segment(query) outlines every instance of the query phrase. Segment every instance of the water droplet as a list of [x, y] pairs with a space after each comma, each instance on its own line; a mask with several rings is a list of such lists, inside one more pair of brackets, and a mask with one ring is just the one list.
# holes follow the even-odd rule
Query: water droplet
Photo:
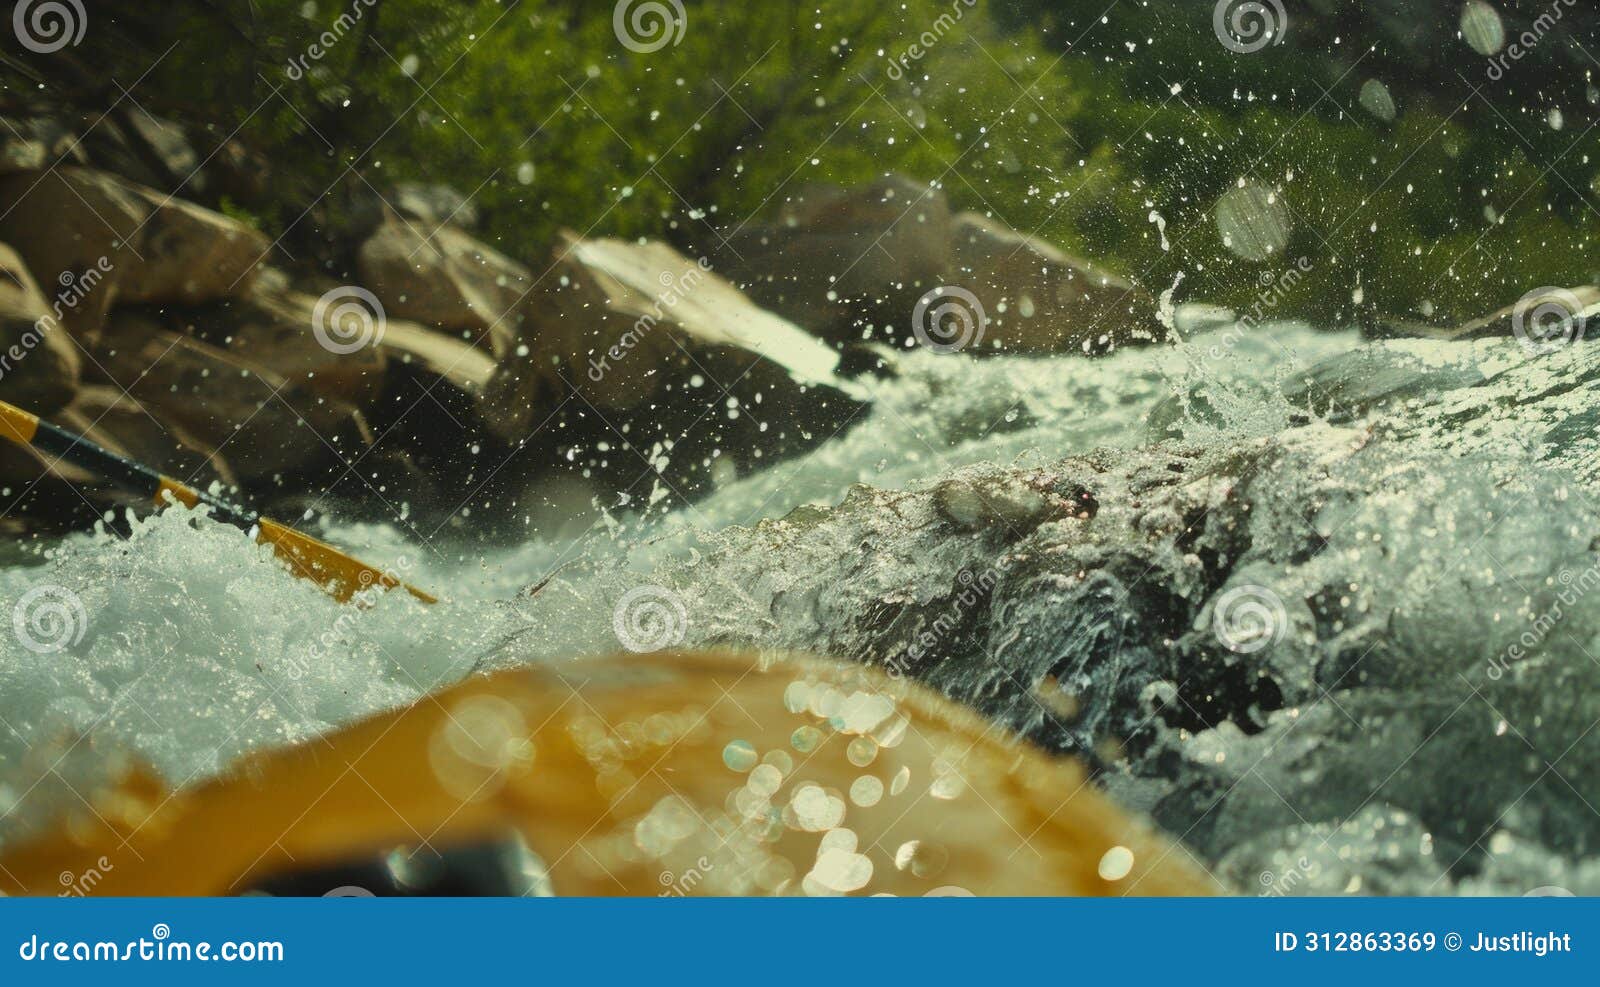
[[725, 747], [722, 755], [725, 765], [730, 769], [737, 772], [747, 772], [757, 764], [756, 750], [752, 744], [744, 740], [734, 740]]
[[882, 799], [884, 787], [880, 779], [870, 775], [864, 775], [856, 779], [852, 784], [850, 790], [851, 801], [859, 807], [870, 807], [875, 805]]
[[862, 736], [854, 738], [847, 747], [846, 754], [848, 761], [856, 767], [865, 767], [871, 764], [878, 754], [878, 745], [869, 737]]
[[819, 746], [823, 739], [822, 732], [815, 727], [808, 725], [796, 729], [791, 736], [791, 744], [799, 753], [808, 754], [812, 752]]
[[1134, 853], [1126, 847], [1118, 845], [1111, 848], [1103, 855], [1098, 865], [1098, 873], [1101, 878], [1108, 881], [1118, 881], [1128, 876], [1134, 865]]
[[891, 796], [897, 796], [903, 793], [908, 786], [911, 772], [908, 766], [902, 766], [891, 782], [889, 791]]
[[898, 870], [909, 873], [918, 878], [932, 878], [942, 872], [948, 862], [949, 856], [948, 850], [938, 844], [913, 839], [901, 845], [897, 850], [895, 856], [895, 865]]
[[826, 889], [840, 893], [847, 893], [861, 889], [871, 881], [873, 865], [870, 859], [863, 855], [831, 847], [820, 855], [815, 866], [807, 877]]
[[1484, 0], [1467, 0], [1462, 9], [1460, 24], [1462, 36], [1477, 54], [1488, 56], [1499, 52], [1505, 43], [1505, 29], [1498, 11]]

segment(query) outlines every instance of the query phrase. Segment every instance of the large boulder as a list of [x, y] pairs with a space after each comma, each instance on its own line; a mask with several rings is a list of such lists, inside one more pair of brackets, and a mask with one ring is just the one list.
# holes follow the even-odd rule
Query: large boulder
[[[581, 239], [568, 233], [541, 288], [525, 304], [528, 342], [502, 363], [490, 396], [496, 430], [509, 442], [522, 442], [539, 433], [563, 435], [574, 460], [595, 468], [611, 461], [631, 478], [645, 465], [667, 474], [680, 489], [753, 466], [762, 459], [799, 450], [833, 435], [862, 408], [860, 388], [838, 376], [838, 353], [788, 321], [757, 306], [715, 272], [707, 259], [691, 260], [663, 243]], [[574, 416], [586, 419], [585, 427], [545, 428]]]
[[942, 191], [896, 174], [860, 187], [813, 186], [783, 204], [770, 222], [726, 231], [709, 251], [720, 271], [759, 304], [828, 339], [843, 342], [863, 339], [867, 323], [905, 325], [919, 297], [943, 284], [951, 265], [951, 210]]
[[[174, 333], [206, 346], [207, 357], [235, 361], [293, 385], [282, 394], [296, 405], [358, 411], [380, 448], [360, 455], [360, 479], [347, 472], [338, 494], [348, 508], [352, 499], [370, 501], [380, 516], [388, 517], [405, 502], [422, 514], [436, 504], [456, 505], [450, 494], [483, 460], [474, 457], [475, 448], [494, 445], [482, 404], [497, 367], [490, 356], [461, 339], [377, 311], [349, 286], [335, 286], [319, 296], [299, 289], [280, 272], [268, 270], [245, 297], [194, 307], [122, 308], [111, 315], [112, 339], [171, 338]], [[321, 493], [315, 479], [305, 484], [286, 480], [284, 493]], [[303, 441], [318, 446], [317, 437], [307, 434]]]
[[859, 188], [814, 187], [783, 204], [770, 223], [725, 231], [709, 249], [720, 270], [764, 306], [838, 344], [868, 340], [927, 344], [976, 353], [1105, 352], [1123, 343], [1158, 339], [1155, 300], [1123, 277], [973, 211], [954, 214], [942, 190], [893, 174]]
[[1157, 339], [1155, 300], [1131, 282], [1084, 259], [1067, 254], [1046, 241], [1017, 232], [1001, 222], [974, 212], [963, 212], [953, 220], [954, 285], [970, 291], [980, 303], [987, 322], [985, 345], [1007, 353], [1104, 352], [1125, 341]]
[[242, 294], [271, 245], [263, 235], [225, 216], [93, 169], [67, 167], [40, 174], [24, 173], [0, 177], [0, 238], [15, 244], [31, 271], [45, 283], [58, 282], [72, 292], [77, 302], [62, 315], [62, 323], [77, 337], [91, 341], [99, 332], [113, 304], [134, 302], [190, 304]]
[[383, 220], [359, 248], [356, 266], [363, 285], [373, 291], [390, 315], [449, 332], [483, 345], [499, 358], [513, 349], [523, 316], [519, 305], [534, 285], [533, 275], [526, 267], [466, 234], [454, 225], [407, 219], [387, 209]]
[[61, 328], [51, 305], [16, 252], [4, 244], [0, 244], [0, 398], [38, 414], [47, 414], [70, 401], [77, 387], [81, 364], [78, 348]]
[[226, 453], [230, 467], [248, 494], [266, 497], [305, 490], [324, 490], [344, 474], [347, 463], [371, 444], [372, 434], [365, 419], [353, 404], [316, 395], [257, 361], [164, 328], [140, 313], [118, 313], [109, 324], [103, 343], [96, 351], [97, 365], [111, 383], [127, 391], [160, 422], [187, 435], [208, 453]]

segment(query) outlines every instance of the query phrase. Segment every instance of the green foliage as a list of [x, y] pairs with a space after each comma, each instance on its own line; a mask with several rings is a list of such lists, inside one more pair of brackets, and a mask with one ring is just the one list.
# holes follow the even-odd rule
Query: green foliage
[[[1243, 178], [1277, 189], [1294, 217], [1289, 257], [1308, 257], [1313, 267], [1279, 311], [1323, 320], [1347, 315], [1354, 288], [1386, 312], [1475, 316], [1536, 286], [1592, 282], [1600, 268], [1593, 189], [1564, 175], [1592, 171], [1593, 134], [1565, 153], [1562, 172], [1547, 173], [1547, 133], [1528, 143], [1457, 118], [1453, 108], [1402, 100], [1400, 119], [1387, 125], [1357, 107], [1360, 76], [1345, 79], [1321, 101], [1295, 68], [1277, 93], [1267, 53], [1247, 63], [1251, 87], [1241, 92], [1227, 85], [1228, 58], [1207, 29], [1157, 23], [1159, 57], [1117, 57], [1116, 36], [1062, 58], [1060, 36], [1093, 26], [1092, 3], [1052, 3], [1049, 40], [1028, 20], [997, 26], [984, 6], [957, 0], [814, 0], [805, 4], [688, 0], [682, 42], [647, 53], [619, 43], [609, 0], [319, 0], [185, 0], [120, 15], [97, 53], [119, 78], [136, 78], [172, 39], [185, 38], [139, 88], [143, 104], [188, 119], [207, 119], [218, 138], [232, 132], [269, 157], [276, 172], [267, 199], [234, 207], [280, 229], [334, 221], [306, 207], [329, 192], [383, 191], [402, 179], [449, 183], [478, 202], [488, 240], [539, 267], [557, 230], [702, 242], [765, 211], [810, 182], [858, 182], [893, 170], [940, 183], [953, 200], [1125, 271], [1155, 291], [1184, 275], [1184, 295], [1246, 306], [1284, 258], [1253, 265], [1227, 253], [1212, 219], [1216, 199]], [[1151, 214], [1167, 223], [1165, 251]]]

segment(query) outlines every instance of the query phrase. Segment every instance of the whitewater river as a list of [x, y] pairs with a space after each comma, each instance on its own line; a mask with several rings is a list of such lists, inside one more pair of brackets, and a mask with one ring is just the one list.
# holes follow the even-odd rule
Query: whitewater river
[[[1354, 334], [1280, 323], [1252, 333], [1223, 328], [1173, 347], [1125, 350], [1104, 359], [972, 359], [919, 352], [901, 357], [899, 377], [877, 383], [874, 406], [854, 427], [807, 454], [734, 481], [689, 508], [669, 497], [644, 516], [599, 512], [588, 529], [489, 551], [416, 541], [403, 529], [381, 525], [333, 526], [322, 534], [443, 599], [432, 608], [395, 592], [362, 609], [338, 607], [310, 584], [292, 579], [239, 532], [175, 510], [135, 523], [132, 539], [78, 534], [0, 568], [0, 598], [22, 623], [0, 638], [0, 839], [12, 838], [68, 806], [121, 756], [147, 763], [178, 785], [212, 776], [244, 752], [292, 744], [484, 668], [618, 650], [628, 634], [618, 603], [641, 586], [671, 585], [686, 624], [672, 638], [691, 645], [720, 639], [706, 624], [708, 614], [737, 613], [748, 601], [737, 579], [699, 565], [703, 557], [752, 524], [809, 505], [836, 506], [856, 484], [885, 489], [921, 490], [953, 468], [979, 463], [1041, 467], [1092, 450], [1145, 448], [1175, 424], [1190, 444], [1211, 445], [1271, 437], [1328, 411], [1285, 399], [1313, 366], [1360, 346]], [[1493, 344], [1412, 343], [1407, 352], [1448, 365], [1469, 350], [1490, 373], [1517, 360], [1499, 341]], [[1260, 860], [1296, 859], [1299, 839], [1330, 853], [1327, 831], [1296, 835], [1290, 825], [1233, 877], [1248, 882]], [[1225, 724], [1185, 743], [1213, 767], [1249, 741]], [[1130, 777], [1110, 785], [1114, 795], [1147, 812], [1155, 802], [1146, 781]], [[1360, 816], [1363, 846], [1413, 823]], [[1213, 847], [1212, 856], [1247, 844], [1263, 823]], [[1432, 837], [1403, 853], [1427, 862]], [[777, 572], [792, 561], [776, 552], [761, 563]], [[809, 639], [777, 627], [772, 639]], [[1429, 890], [1427, 882], [1387, 890]]]

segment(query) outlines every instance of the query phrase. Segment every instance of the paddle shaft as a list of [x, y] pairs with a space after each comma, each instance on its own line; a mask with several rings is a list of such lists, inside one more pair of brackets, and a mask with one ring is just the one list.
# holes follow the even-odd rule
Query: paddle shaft
[[108, 450], [79, 435], [61, 428], [0, 400], [0, 438], [65, 461], [100, 476], [120, 488], [146, 496], [159, 507], [174, 501], [192, 508], [204, 504], [214, 517], [248, 533], [254, 532], [258, 543], [272, 545], [277, 555], [289, 561], [295, 574], [319, 583], [340, 602], [347, 602], [357, 593], [375, 584], [385, 589], [401, 586], [426, 604], [435, 602], [435, 598], [310, 536], [227, 503]]

